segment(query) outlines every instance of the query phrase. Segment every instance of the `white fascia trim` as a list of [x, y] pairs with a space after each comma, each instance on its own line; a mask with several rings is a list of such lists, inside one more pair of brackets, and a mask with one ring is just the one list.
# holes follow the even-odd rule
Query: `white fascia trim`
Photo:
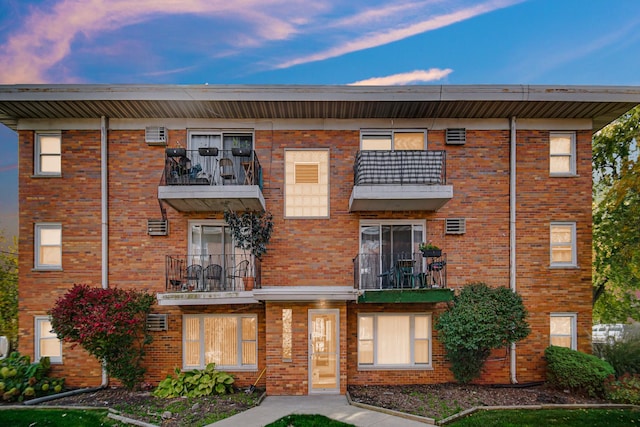
[[355, 301], [358, 297], [359, 291], [350, 286], [280, 286], [276, 287], [265, 287], [258, 289], [254, 289], [253, 294], [256, 299], [263, 301], [313, 301], [320, 300], [343, 301]]
[[158, 305], [163, 306], [198, 305], [213, 305], [236, 304], [256, 304], [260, 302], [253, 296], [253, 292], [249, 291], [241, 291], [237, 292], [189, 292], [161, 293], [157, 294]]

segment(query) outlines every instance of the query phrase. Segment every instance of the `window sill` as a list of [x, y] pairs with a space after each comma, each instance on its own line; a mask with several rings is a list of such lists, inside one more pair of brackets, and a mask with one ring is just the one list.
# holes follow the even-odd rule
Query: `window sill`
[[433, 366], [429, 365], [420, 366], [414, 365], [416, 366], [358, 366], [358, 371], [379, 371], [383, 370], [390, 371], [413, 370], [434, 370]]
[[30, 270], [33, 272], [37, 272], [56, 271], [63, 271], [63, 268], [61, 267], [37, 267]]
[[576, 178], [581, 176], [575, 173], [556, 173], [554, 174], [550, 174], [549, 177], [552, 178]]
[[[217, 371], [232, 372], [258, 372], [258, 368], [256, 366], [248, 367], [228, 367], [216, 365], [215, 367]], [[204, 370], [206, 367], [184, 367], [183, 365], [182, 371], [200, 370]]]
[[578, 270], [581, 268], [577, 265], [551, 265], [550, 264], [549, 269], [554, 270]]
[[62, 175], [60, 174], [33, 174], [29, 177], [34, 178], [62, 178]]

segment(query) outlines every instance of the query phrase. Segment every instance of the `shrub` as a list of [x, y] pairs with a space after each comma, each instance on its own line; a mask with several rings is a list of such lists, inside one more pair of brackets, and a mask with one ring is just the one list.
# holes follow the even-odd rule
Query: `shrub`
[[556, 388], [569, 389], [576, 392], [585, 393], [591, 396], [603, 396], [604, 386], [605, 379], [610, 375], [614, 374], [614, 369], [609, 363], [595, 356], [583, 353], [564, 347], [550, 346], [545, 351], [545, 357], [547, 361], [547, 379], [550, 384]]
[[620, 377], [610, 376], [606, 379], [604, 385], [605, 397], [609, 400], [616, 403], [640, 405], [640, 375], [625, 374]]
[[232, 376], [226, 373], [215, 370], [215, 363], [209, 363], [202, 372], [196, 369], [191, 371], [182, 372], [178, 369], [175, 370], [176, 378], [169, 376], [160, 382], [153, 394], [157, 397], [166, 398], [173, 398], [182, 396], [189, 397], [194, 397], [207, 396], [213, 394], [220, 394], [233, 393], [233, 386], [234, 380]]
[[626, 374], [640, 374], [640, 331], [637, 330], [633, 331], [625, 331], [622, 339], [611, 343], [593, 344], [593, 350], [595, 355], [605, 360], [614, 368], [616, 376], [620, 377]]
[[59, 338], [71, 343], [78, 344], [105, 365], [108, 373], [122, 382], [130, 390], [142, 380], [145, 370], [141, 365], [142, 360], [145, 353], [144, 348], [152, 340], [146, 329], [146, 319], [155, 300], [154, 296], [143, 292], [113, 288], [92, 288], [86, 285], [76, 285], [57, 301], [49, 312], [53, 329]]
[[464, 287], [459, 295], [455, 296], [453, 302], [445, 312], [440, 315], [435, 326], [439, 333], [439, 339], [444, 345], [447, 360], [451, 361], [451, 369], [457, 381], [464, 383], [468, 382], [479, 376], [483, 365], [492, 349], [501, 348], [525, 338], [530, 332], [526, 319], [527, 313], [520, 296], [508, 288], [502, 287], [492, 288], [483, 283], [472, 283]]
[[8, 402], [25, 400], [61, 392], [64, 387], [64, 379], [49, 378], [46, 375], [50, 368], [50, 362], [48, 357], [43, 357], [39, 362], [31, 363], [29, 356], [21, 355], [17, 352], [12, 352], [8, 357], [0, 361], [0, 393], [2, 400]]

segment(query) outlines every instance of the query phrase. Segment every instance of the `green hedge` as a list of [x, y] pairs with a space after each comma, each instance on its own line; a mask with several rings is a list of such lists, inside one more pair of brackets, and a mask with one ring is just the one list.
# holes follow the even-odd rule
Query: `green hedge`
[[604, 393], [604, 382], [607, 377], [614, 374], [614, 369], [609, 363], [595, 356], [583, 353], [563, 347], [551, 346], [545, 350], [545, 357], [547, 361], [547, 380], [553, 387], [564, 389], [569, 389], [575, 392], [585, 393], [591, 396], [602, 396]]

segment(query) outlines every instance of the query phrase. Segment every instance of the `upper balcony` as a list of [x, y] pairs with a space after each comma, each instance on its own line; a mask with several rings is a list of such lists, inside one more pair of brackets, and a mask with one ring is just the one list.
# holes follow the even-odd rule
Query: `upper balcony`
[[214, 147], [195, 150], [187, 150], [183, 148], [167, 148], [163, 175], [158, 190], [158, 198], [180, 212], [207, 211], [222, 211], [228, 208], [236, 211], [253, 210], [264, 210], [266, 205], [262, 192], [262, 169], [255, 151], [242, 149], [220, 150]]
[[358, 152], [354, 166], [354, 184], [349, 203], [349, 211], [405, 211], [414, 210], [435, 211], [445, 205], [453, 196], [453, 186], [446, 184], [446, 151], [405, 150], [393, 151], [371, 150]]
[[354, 288], [361, 292], [358, 302], [438, 302], [451, 300], [453, 294], [452, 290], [447, 288], [447, 260], [446, 253], [436, 257], [426, 257], [421, 253], [398, 253], [391, 256], [382, 256], [378, 253], [360, 253], [353, 259], [354, 273]]

